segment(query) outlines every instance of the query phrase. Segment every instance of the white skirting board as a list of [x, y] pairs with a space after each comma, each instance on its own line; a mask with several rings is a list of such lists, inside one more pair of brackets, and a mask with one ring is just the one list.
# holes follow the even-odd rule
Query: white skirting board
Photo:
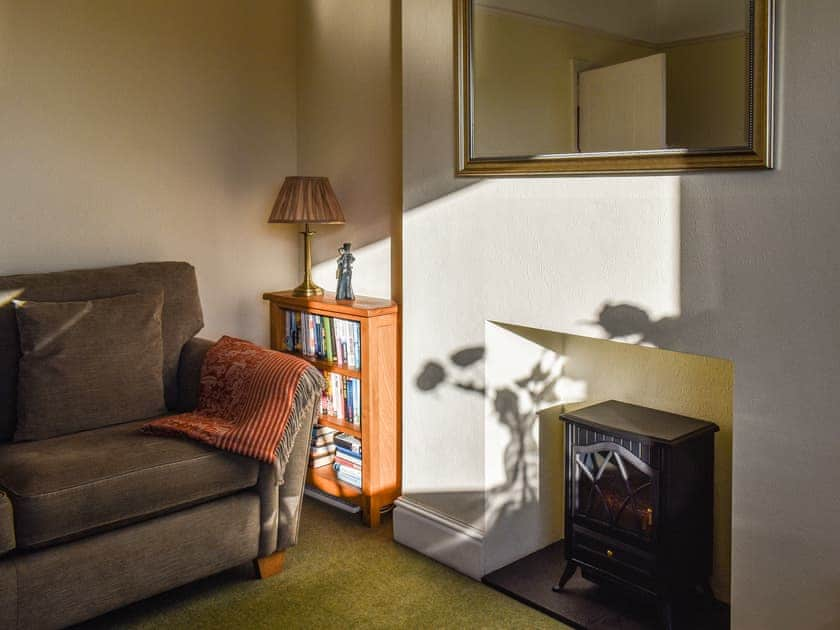
[[395, 502], [393, 514], [393, 535], [395, 541], [413, 549], [474, 579], [480, 580], [484, 573], [483, 550], [484, 532], [441, 514], [422, 504], [400, 496]]

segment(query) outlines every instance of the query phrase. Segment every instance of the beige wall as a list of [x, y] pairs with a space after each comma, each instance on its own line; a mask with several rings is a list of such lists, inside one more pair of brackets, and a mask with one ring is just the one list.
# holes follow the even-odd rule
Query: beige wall
[[260, 296], [264, 290], [288, 287], [297, 279], [297, 238], [292, 226], [269, 226], [265, 220], [283, 176], [296, 173], [295, 4], [292, 0], [253, 0], [245, 6], [224, 0], [64, 0], [60, 2], [0, 1], [0, 178], [0, 274], [99, 266], [149, 260], [183, 259], [196, 265], [206, 320], [204, 335], [214, 337], [228, 333], [267, 342], [266, 313]]
[[351, 241], [356, 252], [353, 282], [355, 293], [386, 297], [392, 294], [398, 298], [401, 279], [399, 237], [401, 226], [401, 154], [400, 3], [392, 0], [298, 0], [299, 73], [298, 78], [298, 167], [300, 175], [324, 175], [329, 177], [343, 208], [347, 222], [344, 226], [319, 226], [314, 248], [315, 279], [328, 290], [335, 290], [335, 257], [342, 242]]
[[747, 142], [747, 38], [743, 33], [719, 38], [670, 45], [664, 48], [667, 55], [668, 125], [668, 144], [677, 147], [719, 147], [744, 146]]
[[631, 44], [621, 38], [594, 31], [570, 27], [557, 22], [536, 19], [477, 6], [474, 13], [475, 62], [475, 131], [476, 155], [483, 156], [529, 155], [576, 152], [575, 109], [573, 103], [573, 77], [572, 60], [585, 60], [588, 66], [610, 65], [652, 54], [655, 48]]

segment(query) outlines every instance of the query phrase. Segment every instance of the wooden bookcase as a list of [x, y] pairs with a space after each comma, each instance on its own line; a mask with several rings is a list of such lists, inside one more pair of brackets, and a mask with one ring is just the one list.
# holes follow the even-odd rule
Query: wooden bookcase
[[357, 370], [338, 366], [330, 362], [299, 355], [319, 369], [359, 379], [361, 396], [361, 426], [348, 423], [331, 416], [321, 416], [318, 422], [359, 438], [362, 443], [362, 490], [340, 482], [331, 465], [308, 470], [307, 484], [328, 494], [360, 506], [364, 522], [371, 527], [379, 526], [381, 509], [390, 505], [400, 495], [401, 463], [401, 437], [399, 411], [399, 321], [398, 306], [393, 301], [359, 296], [353, 301], [337, 301], [333, 293], [312, 297], [294, 297], [291, 291], [265, 293], [263, 297], [270, 303], [271, 347], [284, 351], [285, 311], [294, 311], [353, 321], [360, 323], [361, 369]]

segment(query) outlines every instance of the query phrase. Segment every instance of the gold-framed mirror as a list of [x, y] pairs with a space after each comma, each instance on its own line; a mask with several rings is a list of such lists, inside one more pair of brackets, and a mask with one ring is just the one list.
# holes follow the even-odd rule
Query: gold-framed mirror
[[455, 0], [457, 145], [456, 175], [481, 177], [690, 171], [723, 168], [772, 168], [773, 24], [774, 0], [471, 0]]

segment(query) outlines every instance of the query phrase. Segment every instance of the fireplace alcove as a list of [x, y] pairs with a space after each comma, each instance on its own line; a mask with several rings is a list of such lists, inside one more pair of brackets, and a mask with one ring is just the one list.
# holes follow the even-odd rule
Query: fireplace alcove
[[[566, 477], [563, 467], [564, 434], [558, 415], [606, 400], [615, 399], [714, 422], [721, 428], [715, 437], [713, 568], [711, 586], [721, 605], [713, 611], [716, 622], [708, 627], [727, 627], [730, 569], [733, 363], [722, 359], [681, 353], [640, 345], [633, 339], [609, 340], [489, 321], [485, 323], [484, 345], [453, 347], [449, 356], [432, 357], [414, 379], [418, 390], [437, 400], [445, 391], [447, 400], [463, 399], [464, 403], [484, 399], [484, 428], [472, 444], [483, 445], [483, 477], [453, 480], [451, 487], [407, 488], [399, 514], [395, 515], [395, 539], [474, 577], [483, 579], [495, 587], [576, 627], [605, 628], [657, 628], [657, 610], [646, 601], [640, 606], [625, 593], [587, 582], [578, 572], [565, 589], [574, 595], [573, 601], [557, 605], [557, 595], [551, 591], [563, 570], [565, 517], [563, 511]], [[440, 533], [431, 538], [413, 538], [414, 527], [411, 514], [431, 514]], [[444, 531], [462, 531], [453, 538]]]
[[[493, 481], [489, 471], [494, 461], [487, 459], [489, 492], [497, 497], [488, 501], [485, 543], [486, 583], [578, 628], [661, 628], [661, 616], [653, 598], [636, 597], [611, 583], [589, 581], [594, 570], [577, 571], [562, 594], [553, 592], [565, 565], [564, 543], [574, 526], [586, 525], [588, 552], [604, 557], [613, 552], [610, 564], [630, 566], [624, 577], [642, 575], [651, 546], [633, 556], [630, 541], [655, 541], [664, 518], [659, 512], [660, 473], [667, 448], [655, 440], [637, 439], [626, 433], [614, 439], [605, 437], [605, 432], [561, 422], [561, 413], [570, 419], [585, 408], [607, 400], [616, 399], [678, 415], [662, 414], [660, 430], [677, 436], [686, 427], [679, 424], [681, 415], [711, 421], [704, 448], [714, 450], [714, 470], [708, 462], [708, 485], [699, 492], [707, 501], [704, 525], [708, 538], [697, 543], [706, 546], [702, 552], [683, 549], [686, 567], [690, 556], [705, 564], [715, 597], [678, 602], [674, 627], [729, 628], [729, 566], [731, 519], [731, 450], [733, 367], [730, 361], [675, 352], [618, 341], [591, 338], [505, 324], [486, 325], [487, 353], [485, 371], [487, 398], [492, 400], [500, 389], [528, 380], [515, 377], [536, 362], [544, 367], [531, 371], [527, 391], [542, 391], [545, 384], [532, 382], [543, 377], [555, 387], [559, 402], [542, 394], [532, 406], [535, 464], [519, 476], [538, 505], [542, 528], [528, 521], [528, 508], [518, 510], [519, 521], [498, 507], [520, 502], [525, 493]], [[527, 532], [530, 524], [532, 541], [541, 537], [541, 544], [529, 550], [520, 545], [517, 559], [493, 567], [494, 551], [512, 545], [504, 540], [517, 530]], [[579, 514], [562, 513], [566, 496], [589, 498], [594, 492], [602, 501], [578, 500]], [[491, 428], [501, 422], [489, 399], [486, 442], [501, 434]], [[564, 450], [574, 446], [581, 457], [577, 471], [564, 466]], [[604, 441], [614, 441], [621, 452], [620, 458], [604, 447]], [[546, 366], [560, 362], [560, 377], [555, 380]], [[595, 478], [602, 472], [596, 488], [584, 468]], [[699, 626], [686, 624], [686, 616], [700, 622]], [[608, 521], [615, 527], [614, 534], [604, 524]], [[697, 587], [709, 585], [705, 580], [697, 580]], [[502, 517], [494, 520], [493, 505]]]

